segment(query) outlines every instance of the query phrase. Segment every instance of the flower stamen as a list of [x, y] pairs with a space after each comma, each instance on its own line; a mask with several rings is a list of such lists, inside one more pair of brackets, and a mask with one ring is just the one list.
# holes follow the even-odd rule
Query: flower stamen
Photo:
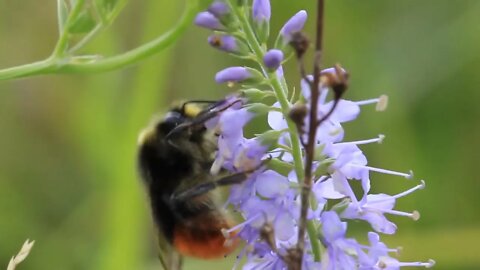
[[403, 192], [397, 194], [393, 196], [396, 199], [406, 196], [418, 190], [424, 189], [425, 187], [425, 181], [423, 180], [420, 181], [422, 182], [418, 185], [414, 187]]
[[379, 134], [377, 138], [375, 138], [363, 140], [348, 142], [343, 142], [334, 144], [337, 145], [346, 145], [350, 144], [361, 145], [365, 144], [376, 143], [380, 144], [384, 142], [383, 141], [385, 137], [385, 135], [381, 134]]
[[363, 105], [376, 104], [376, 110], [379, 111], [385, 111], [388, 105], [388, 96], [386, 95], [381, 95], [380, 97], [366, 100], [359, 101], [355, 102], [357, 105], [361, 106]]
[[380, 173], [394, 175], [401, 176], [408, 179], [412, 179], [413, 177], [413, 171], [410, 170], [409, 173], [404, 173], [390, 170], [373, 167], [369, 166], [365, 166], [356, 164], [350, 164], [349, 166], [360, 168], [364, 168], [370, 170], [368, 171], [372, 171]]

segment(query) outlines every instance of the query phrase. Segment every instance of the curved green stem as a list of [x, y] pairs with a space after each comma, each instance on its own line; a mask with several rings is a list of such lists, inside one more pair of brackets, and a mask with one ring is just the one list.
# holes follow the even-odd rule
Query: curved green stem
[[[75, 63], [71, 58], [67, 57], [59, 58], [55, 53], [50, 57], [44, 60], [15, 67], [0, 70], [0, 80], [12, 79], [43, 74], [60, 73], [95, 73], [109, 71], [122, 68], [128, 65], [136, 63], [147, 58], [152, 55], [156, 54], [175, 42], [185, 31], [191, 23], [197, 12], [198, 6], [198, 0], [187, 0], [187, 5], [185, 11], [180, 20], [172, 29], [153, 40], [136, 48], [122, 54], [106, 58], [95, 62], [87, 63]], [[66, 43], [59, 41], [55, 51], [60, 51], [64, 47]]]
[[54, 62], [52, 58], [48, 58], [43, 60], [19, 66], [17, 66], [0, 70], [0, 80], [6, 80], [25, 77], [53, 72], [54, 67], [53, 62]]

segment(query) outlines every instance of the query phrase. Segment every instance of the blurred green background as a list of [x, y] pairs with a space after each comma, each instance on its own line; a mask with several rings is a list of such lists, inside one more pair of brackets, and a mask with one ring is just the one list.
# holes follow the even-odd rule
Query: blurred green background
[[[230, 91], [224, 86], [214, 84], [215, 71], [234, 63], [234, 59], [210, 48], [206, 42], [208, 31], [192, 28], [170, 49], [135, 66], [119, 71], [93, 75], [50, 75], [0, 83], [0, 268], [6, 268], [9, 258], [16, 253], [26, 238], [37, 240], [32, 253], [18, 269], [159, 269], [148, 206], [134, 168], [136, 133], [147, 123], [154, 112], [164, 111], [172, 100], [200, 98], [209, 99], [220, 98]], [[436, 269], [480, 269], [480, 180], [475, 173], [480, 161], [480, 75], [480, 0], [369, 0], [328, 0], [326, 7], [325, 67], [340, 62], [351, 74], [351, 86], [346, 98], [358, 100], [386, 94], [391, 98], [387, 112], [379, 113], [365, 106], [359, 120], [346, 124], [347, 140], [375, 137], [379, 133], [387, 135], [384, 144], [364, 146], [370, 165], [402, 171], [414, 170], [416, 181], [374, 174], [371, 179], [374, 191], [395, 194], [426, 179], [427, 188], [399, 201], [397, 209], [408, 211], [419, 210], [423, 217], [417, 222], [407, 219], [392, 218], [399, 226], [398, 234], [384, 238], [391, 246], [404, 246], [400, 259], [406, 261], [436, 259]], [[0, 68], [40, 60], [49, 54], [57, 39], [55, 1], [19, 0], [0, 0]], [[113, 27], [101, 35], [86, 51], [112, 55], [151, 39], [169, 28], [181, 14], [183, 1], [131, 1]], [[313, 33], [314, 1], [272, 0], [273, 12], [272, 30], [276, 33], [286, 19], [300, 9], [306, 9], [311, 14], [306, 31]], [[221, 260], [216, 262], [187, 261], [187, 269], [231, 269], [230, 262]], [[294, 62], [286, 67], [288, 77], [292, 83], [298, 79]]]

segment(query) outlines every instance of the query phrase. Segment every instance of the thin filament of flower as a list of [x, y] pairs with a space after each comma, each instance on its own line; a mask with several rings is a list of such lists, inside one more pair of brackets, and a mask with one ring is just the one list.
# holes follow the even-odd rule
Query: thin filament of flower
[[412, 188], [400, 193], [393, 196], [396, 199], [406, 196], [418, 190], [425, 188], [425, 184], [424, 180], [421, 180], [421, 183], [418, 185]]
[[418, 211], [413, 211], [412, 213], [395, 210], [390, 210], [378, 208], [370, 206], [362, 206], [363, 210], [371, 210], [377, 212], [379, 211], [383, 213], [395, 215], [400, 216], [404, 216], [409, 217], [413, 219], [418, 219], [419, 215]]
[[247, 225], [255, 220], [263, 214], [261, 213], [257, 213], [249, 219], [248, 219], [245, 221], [236, 225], [236, 226], [229, 228], [231, 229], [222, 230], [222, 232], [224, 235], [228, 235], [232, 232], [236, 231], [242, 228], [246, 225]]
[[[398, 254], [401, 248], [384, 248], [386, 249], [382, 249], [390, 253], [396, 253]], [[372, 246], [360, 245], [358, 246], [364, 249], [369, 250], [373, 249]]]
[[344, 142], [333, 144], [336, 145], [347, 145], [351, 144], [360, 145], [364, 144], [377, 143], [381, 144], [383, 141], [385, 137], [385, 135], [381, 134], [379, 134], [377, 138], [375, 138], [363, 140], [348, 142]]
[[413, 173], [411, 170], [408, 174], [406, 173], [398, 172], [390, 170], [373, 167], [360, 165], [356, 164], [350, 164], [350, 166], [367, 169], [370, 171], [372, 171], [387, 174], [400, 176], [410, 179], [413, 177]]
[[375, 104], [379, 102], [380, 100], [380, 98], [374, 98], [372, 99], [357, 101], [355, 103], [360, 106], [364, 105]]
[[427, 262], [398, 262], [394, 264], [386, 264], [384, 265], [389, 266], [410, 267], [421, 267], [430, 268], [434, 266], [435, 265], [435, 261], [431, 259]]

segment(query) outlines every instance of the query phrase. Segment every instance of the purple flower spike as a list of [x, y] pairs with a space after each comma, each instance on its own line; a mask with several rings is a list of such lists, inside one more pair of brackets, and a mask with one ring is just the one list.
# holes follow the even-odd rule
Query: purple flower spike
[[220, 18], [229, 13], [230, 11], [228, 6], [226, 3], [219, 1], [214, 1], [208, 8], [208, 12], [209, 12], [215, 16], [216, 18]]
[[301, 10], [288, 20], [285, 24], [280, 31], [281, 36], [283, 37], [284, 43], [288, 43], [291, 39], [293, 33], [299, 32], [302, 30], [307, 19], [307, 13], [305, 10]]
[[254, 20], [258, 22], [269, 21], [271, 16], [271, 12], [270, 1], [268, 0], [254, 0], [253, 2], [252, 11]]
[[214, 47], [220, 50], [227, 52], [233, 53], [238, 52], [238, 48], [236, 40], [233, 36], [225, 35], [211, 35], [208, 39], [209, 44]]
[[202, 12], [198, 13], [195, 19], [194, 23], [198, 26], [213, 30], [221, 30], [224, 28], [222, 24], [220, 22], [212, 13], [205, 11], [206, 12]]
[[220, 71], [216, 74], [215, 79], [217, 83], [236, 82], [240, 82], [250, 78], [252, 77], [252, 75], [248, 69], [244, 67], [230, 67]]
[[283, 61], [284, 55], [282, 51], [277, 49], [271, 49], [273, 50], [269, 50], [265, 55], [263, 59], [266, 66], [271, 69], [274, 70], [275, 70], [280, 66], [282, 61]]

